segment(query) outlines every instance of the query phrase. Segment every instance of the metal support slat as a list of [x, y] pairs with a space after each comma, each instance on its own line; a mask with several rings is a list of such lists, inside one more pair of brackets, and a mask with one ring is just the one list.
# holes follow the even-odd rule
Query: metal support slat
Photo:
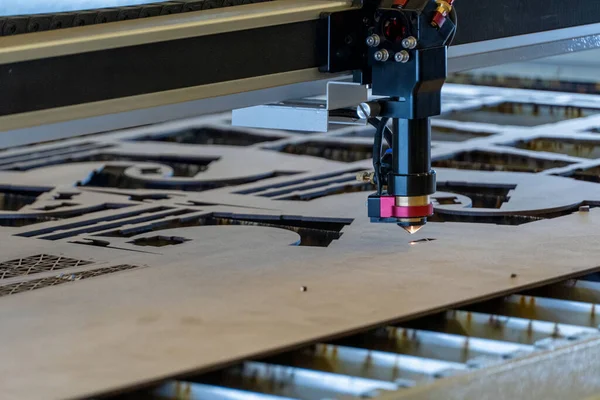
[[270, 395], [222, 387], [190, 382], [178, 381], [169, 381], [154, 391], [154, 395], [159, 398], [166, 399], [177, 399], [184, 398], [188, 400], [280, 400], [294, 400], [293, 398]]
[[493, 340], [474, 337], [423, 330], [387, 327], [386, 332], [393, 341], [396, 351], [413, 356], [440, 359], [453, 362], [466, 363], [470, 360], [480, 357], [489, 357], [510, 358], [518, 354], [534, 351], [534, 346], [498, 340]]
[[548, 322], [531, 319], [482, 313], [463, 311], [449, 311], [447, 317], [445, 332], [465, 335], [489, 339], [532, 345], [538, 341], [550, 337], [565, 338], [580, 335], [586, 333], [596, 333], [597, 329], [584, 326], [580, 326], [558, 323]]

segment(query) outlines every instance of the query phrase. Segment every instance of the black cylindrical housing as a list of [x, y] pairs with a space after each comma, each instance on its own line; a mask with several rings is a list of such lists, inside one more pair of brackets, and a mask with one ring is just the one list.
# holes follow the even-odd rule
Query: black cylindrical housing
[[401, 175], [407, 175], [428, 173], [431, 168], [430, 145], [430, 122], [429, 118], [409, 120], [393, 118], [393, 123], [393, 173]]
[[431, 141], [430, 122], [429, 118], [408, 120], [393, 118], [393, 149], [392, 170], [388, 177], [388, 194], [396, 196], [423, 196], [433, 194], [435, 190], [435, 172], [431, 170]]

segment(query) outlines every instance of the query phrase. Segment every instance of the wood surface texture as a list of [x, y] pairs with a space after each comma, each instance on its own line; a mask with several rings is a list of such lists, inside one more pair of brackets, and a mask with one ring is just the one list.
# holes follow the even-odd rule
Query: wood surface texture
[[[600, 268], [600, 212], [593, 207], [600, 202], [598, 137], [600, 97], [450, 85], [445, 90], [444, 116], [435, 120], [433, 157], [437, 164], [439, 191], [434, 197], [437, 218], [413, 237], [394, 225], [369, 224], [364, 203], [371, 189], [352, 179], [357, 171], [370, 169], [371, 129], [353, 125], [318, 135], [228, 127], [227, 114], [8, 150], [0, 154], [0, 269], [11, 272], [0, 278], [0, 399], [80, 398], [141, 385], [182, 374], [207, 370], [251, 357], [489, 297]], [[55, 266], [34, 261], [40, 254], [90, 262], [55, 261]], [[14, 294], [25, 287], [43, 286], [51, 282], [65, 283]], [[593, 206], [589, 212], [578, 212], [582, 204]]]

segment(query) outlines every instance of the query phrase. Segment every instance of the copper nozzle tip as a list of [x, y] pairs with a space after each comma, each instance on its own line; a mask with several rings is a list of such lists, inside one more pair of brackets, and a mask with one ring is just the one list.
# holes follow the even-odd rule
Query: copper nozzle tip
[[414, 225], [412, 226], [403, 226], [402, 228], [407, 232], [412, 235], [418, 232], [424, 225]]

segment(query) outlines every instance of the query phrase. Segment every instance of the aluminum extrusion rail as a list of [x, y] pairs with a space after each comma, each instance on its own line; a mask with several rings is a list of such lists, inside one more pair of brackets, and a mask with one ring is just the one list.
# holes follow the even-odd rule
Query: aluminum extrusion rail
[[[144, 4], [92, 9], [78, 9], [71, 11], [64, 11], [53, 13], [39, 13], [28, 15], [18, 15], [0, 16], [0, 37], [62, 29], [144, 18], [175, 14], [263, 2], [272, 0], [186, 0], [180, 1], [151, 2]], [[27, 7], [34, 7], [28, 3]]]
[[[276, 0], [261, 3], [230, 7], [19, 35], [0, 38], [0, 130], [36, 136], [27, 129], [59, 130], [63, 136], [92, 133], [320, 94], [324, 92], [325, 82], [337, 76], [317, 72], [322, 63], [317, 51], [322, 13], [351, 8], [352, 1], [324, 0]], [[504, 2], [472, 0], [462, 0], [456, 4], [461, 21], [455, 44], [449, 51], [449, 72], [600, 47], [600, 3], [594, 0], [534, 0], [509, 6]], [[94, 119], [105, 115], [110, 116], [110, 122]]]

